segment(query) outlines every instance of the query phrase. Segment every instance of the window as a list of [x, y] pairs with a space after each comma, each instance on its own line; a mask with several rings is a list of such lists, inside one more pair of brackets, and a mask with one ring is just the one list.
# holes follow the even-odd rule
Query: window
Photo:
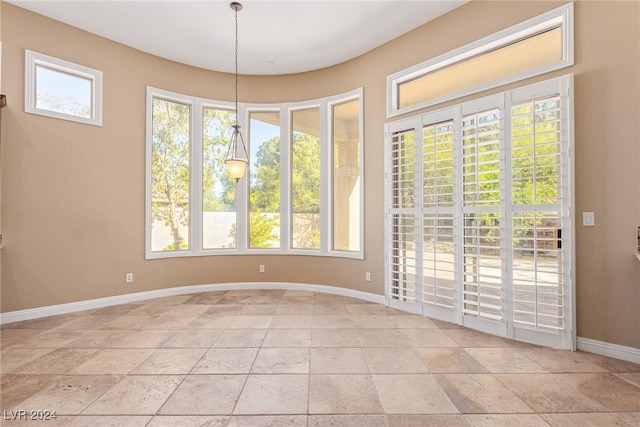
[[332, 109], [333, 175], [333, 222], [334, 250], [345, 251], [359, 251], [361, 247], [361, 183], [360, 104], [359, 99], [347, 102], [334, 105]]
[[190, 249], [190, 217], [191, 205], [190, 201], [191, 165], [191, 105], [167, 99], [152, 98], [152, 129], [150, 153], [151, 157], [150, 173], [151, 187], [151, 248], [152, 252], [171, 251], [185, 251]]
[[149, 87], [147, 91], [147, 168], [146, 257], [151, 258], [220, 254], [281, 253], [362, 258], [362, 138], [361, 89], [335, 97], [289, 104], [240, 104], [238, 117], [247, 143], [249, 166], [245, 175], [238, 183], [231, 179], [224, 164], [236, 118], [233, 104], [196, 98]]
[[388, 90], [387, 112], [389, 117], [437, 104], [445, 101], [573, 65], [572, 33], [573, 5], [569, 4], [455, 50], [389, 76], [387, 80]]
[[250, 151], [249, 180], [249, 248], [280, 248], [280, 169], [281, 160], [280, 141], [280, 111], [267, 111], [265, 112], [253, 112], [249, 114], [250, 119], [249, 136]]
[[102, 75], [100, 71], [31, 51], [26, 50], [25, 105], [25, 112], [100, 126], [102, 122]]
[[213, 249], [236, 248], [237, 242], [236, 229], [237, 225], [236, 206], [236, 186], [234, 181], [228, 173], [224, 160], [229, 148], [232, 132], [232, 126], [235, 122], [235, 116], [232, 111], [215, 107], [205, 106], [202, 111], [202, 249]]
[[291, 247], [295, 249], [320, 249], [321, 225], [321, 205], [320, 194], [321, 178], [320, 107], [292, 111], [291, 118], [292, 130], [291, 143]]

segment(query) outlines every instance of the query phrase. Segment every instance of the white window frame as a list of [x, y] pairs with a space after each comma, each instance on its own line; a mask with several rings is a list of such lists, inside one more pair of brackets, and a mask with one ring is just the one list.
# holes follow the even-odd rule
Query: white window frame
[[[328, 126], [322, 126], [327, 123], [327, 108], [322, 102], [315, 104], [305, 102], [293, 105], [290, 105], [286, 113], [289, 115], [286, 125], [287, 139], [284, 141], [288, 143], [284, 161], [286, 161], [287, 169], [284, 173], [289, 177], [287, 186], [281, 188], [281, 203], [285, 203], [285, 209], [287, 213], [286, 223], [285, 227], [288, 233], [287, 240], [287, 246], [290, 251], [297, 254], [304, 254], [313, 253], [319, 251], [326, 251], [327, 247], [327, 239], [322, 236], [332, 237], [333, 235], [328, 236], [327, 221], [325, 208], [327, 201], [327, 188], [325, 180], [323, 179], [324, 175], [328, 146], [324, 141], [328, 141]], [[320, 152], [320, 162], [319, 166], [321, 174], [320, 191], [320, 233], [321, 239], [320, 244], [320, 248], [316, 249], [312, 248], [294, 248], [292, 236], [293, 232], [293, 213], [291, 209], [293, 164], [292, 148], [292, 141], [288, 139], [293, 137], [292, 117], [294, 112], [317, 108], [319, 112], [320, 129], [319, 130]]]
[[[327, 113], [327, 144], [323, 144], [328, 152], [326, 154], [321, 152], [322, 159], [327, 162], [327, 169], [329, 181], [327, 184], [324, 198], [321, 197], [321, 206], [327, 206], [328, 210], [325, 221], [327, 223], [329, 238], [327, 239], [329, 246], [326, 250], [335, 256], [339, 256], [362, 259], [364, 258], [364, 194], [365, 190], [364, 171], [364, 119], [363, 108], [364, 104], [362, 88], [347, 94], [328, 98], [326, 107]], [[360, 182], [359, 213], [360, 222], [359, 227], [359, 251], [347, 251], [334, 249], [333, 210], [333, 199], [331, 191], [333, 187], [333, 140], [331, 136], [333, 133], [333, 114], [334, 106], [359, 99], [359, 149], [360, 167], [359, 176]]]
[[[102, 72], [98, 70], [53, 57], [29, 50], [25, 50], [25, 112], [49, 117], [59, 119], [78, 122], [98, 126], [102, 126]], [[46, 68], [75, 77], [91, 81], [91, 112], [90, 117], [86, 118], [75, 115], [53, 111], [36, 107], [37, 85], [37, 75], [36, 70], [38, 66]]]
[[[249, 187], [247, 171], [237, 184], [236, 203], [237, 225], [236, 248], [202, 249], [202, 157], [201, 142], [203, 137], [202, 120], [203, 108], [235, 109], [233, 103], [193, 97], [148, 86], [146, 102], [146, 122], [145, 213], [145, 259], [238, 254], [280, 254], [339, 257], [358, 259], [364, 259], [364, 154], [363, 88], [359, 88], [343, 94], [313, 100], [289, 103], [258, 104], [238, 103], [238, 118], [248, 151], [250, 152], [249, 118], [252, 111], [280, 111], [281, 160], [280, 183], [280, 248], [250, 248], [248, 232], [249, 207], [248, 203]], [[173, 251], [152, 251], [151, 238], [151, 163], [153, 98], [159, 98], [191, 105], [192, 140], [190, 158], [190, 195], [191, 205], [189, 250]], [[291, 243], [290, 215], [291, 167], [291, 111], [320, 107], [320, 138], [321, 144], [320, 159], [321, 187], [320, 191], [321, 221], [321, 244], [319, 249], [293, 249]], [[359, 217], [360, 251], [332, 250], [333, 244], [331, 181], [333, 174], [332, 166], [331, 113], [334, 105], [351, 101], [359, 99], [359, 130], [360, 182], [361, 187]]]
[[[393, 117], [447, 101], [546, 73], [574, 65], [573, 32], [573, 2], [506, 29], [441, 55], [387, 76], [387, 118]], [[560, 61], [473, 87], [428, 100], [401, 108], [398, 104], [399, 88], [402, 84], [420, 77], [465, 61], [471, 58], [481, 56], [516, 42], [557, 27], [562, 28], [562, 57]]]

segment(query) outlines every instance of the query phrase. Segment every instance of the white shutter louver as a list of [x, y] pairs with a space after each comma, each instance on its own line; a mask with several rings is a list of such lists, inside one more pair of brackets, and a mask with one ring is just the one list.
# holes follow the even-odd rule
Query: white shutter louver
[[502, 263], [500, 249], [501, 244], [500, 211], [501, 198], [500, 175], [500, 121], [498, 108], [464, 116], [462, 120], [463, 226], [464, 241], [463, 246], [463, 296], [464, 300], [463, 313], [467, 315], [497, 320], [502, 320]]
[[389, 157], [390, 155], [391, 200], [389, 224], [390, 254], [390, 296], [396, 300], [414, 302], [416, 298], [416, 216], [414, 211], [415, 205], [415, 131], [397, 133], [392, 136]]
[[513, 321], [516, 326], [528, 329], [540, 329], [560, 334], [564, 327], [564, 296], [562, 278], [562, 231], [559, 200], [561, 188], [559, 180], [561, 164], [560, 99], [558, 95], [520, 103], [511, 107], [512, 139], [512, 162], [513, 234]]
[[454, 157], [454, 123], [452, 119], [444, 122], [424, 126], [422, 134], [423, 174], [423, 303], [428, 306], [453, 309], [455, 305], [455, 274], [454, 229], [453, 209], [454, 205], [454, 172], [455, 168]]

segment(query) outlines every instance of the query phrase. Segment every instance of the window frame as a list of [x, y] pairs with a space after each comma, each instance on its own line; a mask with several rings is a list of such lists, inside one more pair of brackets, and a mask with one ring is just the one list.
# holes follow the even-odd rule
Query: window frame
[[[360, 96], [352, 96], [345, 98], [336, 98], [330, 101], [327, 106], [328, 122], [328, 136], [329, 144], [325, 144], [328, 151], [327, 156], [330, 183], [326, 203], [329, 208], [327, 215], [330, 236], [329, 241], [330, 245], [328, 250], [346, 257], [353, 257], [349, 254], [353, 254], [355, 258], [364, 251], [364, 186], [364, 149], [363, 144], [364, 140], [363, 135], [364, 130], [363, 113], [363, 99], [360, 93]], [[359, 113], [359, 121], [358, 125], [359, 131], [358, 143], [359, 169], [359, 183], [360, 187], [359, 204], [359, 216], [360, 220], [359, 229], [359, 250], [355, 251], [339, 249], [335, 249], [335, 231], [334, 229], [335, 215], [333, 191], [335, 186], [334, 179], [335, 175], [332, 166], [334, 164], [335, 144], [333, 137], [334, 133], [334, 115], [335, 107], [341, 105], [349, 103], [356, 100], [359, 101], [358, 109]]]
[[[257, 104], [243, 105], [239, 104], [238, 108], [242, 113], [240, 117], [244, 117], [245, 127], [244, 136], [249, 159], [245, 174], [238, 184], [238, 188], [242, 183], [246, 202], [245, 211], [246, 219], [243, 226], [244, 236], [242, 249], [248, 253], [262, 253], [267, 254], [280, 253], [290, 247], [285, 238], [288, 234], [289, 214], [289, 194], [283, 189], [288, 188], [288, 180], [289, 175], [286, 170], [287, 160], [289, 156], [287, 131], [290, 119], [283, 116], [289, 113], [283, 104]], [[249, 225], [250, 217], [250, 184], [248, 178], [251, 174], [253, 160], [251, 156], [251, 117], [253, 113], [279, 113], [279, 139], [280, 160], [279, 183], [280, 202], [279, 209], [279, 243], [277, 247], [250, 247], [250, 229]]]
[[[288, 125], [288, 151], [289, 159], [287, 163], [289, 178], [289, 185], [285, 189], [288, 200], [287, 206], [289, 210], [288, 213], [288, 228], [289, 232], [288, 241], [288, 247], [293, 251], [300, 251], [304, 253], [322, 250], [323, 237], [323, 221], [325, 221], [326, 213], [323, 213], [323, 194], [325, 187], [323, 184], [322, 176], [323, 166], [326, 154], [323, 155], [325, 146], [322, 142], [327, 140], [326, 126], [321, 125], [327, 121], [323, 119], [323, 106], [319, 103], [314, 105], [308, 104], [288, 109], [289, 118]], [[293, 123], [294, 125], [294, 113], [302, 111], [312, 111], [317, 109], [318, 113], [319, 129], [318, 128], [319, 151], [319, 162], [318, 166], [321, 177], [318, 202], [320, 207], [319, 217], [320, 231], [320, 248], [308, 248], [294, 247], [293, 235], [294, 233], [294, 215], [292, 202], [293, 200], [293, 190], [294, 158], [293, 154], [294, 134]]]
[[[194, 111], [203, 107], [196, 104], [196, 98], [158, 89], [147, 87], [146, 112], [145, 174], [145, 247], [146, 259], [187, 256], [202, 248], [201, 239], [195, 236], [201, 236], [202, 227], [197, 225], [202, 224], [201, 203], [202, 197], [194, 198], [193, 196], [201, 184], [196, 184], [195, 180], [201, 175], [201, 167], [198, 169], [198, 163], [195, 159], [198, 145], [195, 141], [197, 124], [194, 120], [199, 116]], [[160, 99], [190, 106], [189, 181], [189, 192], [190, 208], [188, 227], [189, 245], [188, 249], [177, 251], [152, 251], [152, 175], [151, 171], [153, 140], [153, 99]], [[196, 214], [200, 220], [194, 221]], [[200, 136], [202, 133], [200, 124]]]
[[[97, 126], [102, 126], [102, 83], [103, 79], [101, 71], [88, 67], [53, 57], [29, 50], [25, 50], [25, 112], [29, 113], [64, 120], [77, 122]], [[72, 77], [89, 80], [91, 84], [91, 107], [90, 117], [87, 118], [75, 115], [45, 109], [37, 107], [37, 67], [42, 67], [56, 72], [66, 74]]]
[[[407, 68], [387, 76], [387, 119], [465, 96], [568, 67], [574, 65], [574, 57], [573, 2], [560, 7], [478, 40], [446, 53]], [[562, 29], [562, 59], [556, 62], [512, 75], [496, 79], [482, 84], [403, 107], [399, 107], [399, 87], [403, 84], [430, 74], [461, 63], [472, 58], [480, 57], [502, 48], [558, 27]]]
[[[147, 86], [146, 108], [145, 219], [145, 259], [219, 255], [256, 255], [263, 254], [323, 256], [364, 259], [364, 150], [363, 89], [359, 88], [345, 93], [318, 99], [297, 102], [260, 104], [256, 103], [238, 103], [238, 120], [247, 145], [247, 151], [251, 153], [249, 129], [250, 112], [280, 111], [280, 248], [249, 248], [249, 170], [236, 185], [236, 248], [203, 248], [202, 179], [202, 117], [204, 108], [234, 109], [234, 103], [194, 97]], [[151, 251], [151, 182], [152, 112], [154, 97], [191, 105], [192, 123], [190, 194], [191, 205], [190, 226], [190, 250], [172, 251]], [[332, 204], [331, 190], [333, 183], [331, 127], [333, 106], [359, 99], [359, 115], [360, 197], [359, 221], [360, 251], [333, 250], [333, 230], [331, 222]], [[321, 241], [319, 249], [292, 248], [291, 205], [292, 159], [291, 152], [292, 112], [311, 108], [320, 108], [320, 231]]]

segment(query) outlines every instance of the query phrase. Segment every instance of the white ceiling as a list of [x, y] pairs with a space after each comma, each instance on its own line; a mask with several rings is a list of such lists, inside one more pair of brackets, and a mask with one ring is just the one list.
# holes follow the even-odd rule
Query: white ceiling
[[[468, 1], [441, 0], [355, 0], [330, 1], [298, 0], [294, 1], [242, 0], [243, 10], [238, 13], [239, 39], [239, 73], [261, 75], [298, 73], [327, 67], [352, 59], [460, 6]], [[226, 72], [234, 72], [235, 17], [229, 1], [214, 0], [204, 1], [172, 0], [105, 1], [85, 0], [4, 0], [10, 3], [152, 54], [196, 67]]]

